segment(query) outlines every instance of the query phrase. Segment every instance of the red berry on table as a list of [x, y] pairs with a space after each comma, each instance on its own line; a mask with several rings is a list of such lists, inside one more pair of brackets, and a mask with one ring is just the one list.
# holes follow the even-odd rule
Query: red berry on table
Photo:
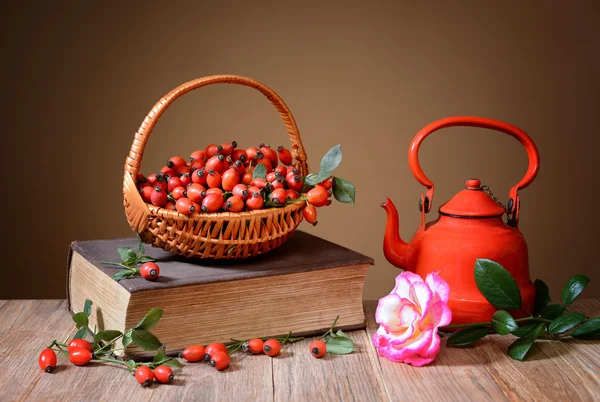
[[167, 162], [167, 167], [172, 169], [176, 171], [179, 168], [186, 165], [187, 161], [181, 157], [177, 156], [170, 158]]
[[319, 358], [323, 357], [326, 353], [326, 345], [324, 341], [320, 340], [316, 340], [311, 343], [309, 348], [311, 355], [317, 358]]
[[263, 343], [264, 344], [263, 348], [263, 352], [269, 356], [274, 357], [280, 354], [281, 345], [280, 342], [276, 339], [270, 339]]
[[205, 350], [204, 360], [206, 361], [210, 361], [210, 359], [216, 352], [220, 352], [227, 353], [227, 349], [225, 345], [219, 342], [215, 342], [208, 345], [207, 346]]
[[263, 349], [264, 343], [261, 339], [257, 338], [253, 339], [249, 339], [247, 347], [249, 352], [253, 354], [259, 354], [263, 353]]
[[206, 188], [200, 184], [196, 183], [193, 183], [189, 185], [185, 191], [187, 195], [187, 199], [188, 198], [193, 202], [200, 203], [204, 197], [206, 192]]
[[304, 183], [300, 175], [289, 175], [289, 173], [287, 177], [286, 177], [288, 188], [298, 191], [301, 191], [304, 185]]
[[241, 212], [244, 208], [245, 206], [244, 201], [241, 197], [237, 196], [231, 196], [233, 197], [229, 197], [225, 203], [225, 207], [227, 211], [232, 212]]
[[176, 200], [187, 196], [187, 193], [185, 187], [181, 186], [174, 188], [171, 193], [171, 197]]
[[191, 174], [192, 182], [204, 185], [206, 185], [207, 181], [207, 177], [208, 175], [204, 167], [200, 169], [196, 170]]
[[177, 199], [176, 206], [176, 210], [180, 213], [184, 215], [189, 215], [194, 212], [198, 212], [194, 206], [192, 201], [188, 198], [184, 198]]
[[206, 159], [206, 154], [205, 150], [197, 150], [193, 152], [190, 155], [189, 161], [192, 162], [193, 162], [196, 160], [202, 160]]
[[303, 210], [303, 214], [304, 218], [306, 221], [314, 226], [316, 226], [318, 222], [317, 221], [317, 212], [316, 208], [312, 205], [307, 205]]
[[74, 339], [69, 342], [67, 348], [70, 353], [73, 349], [84, 349], [90, 351], [88, 352], [93, 352], [93, 350], [92, 346], [87, 340], [81, 339], [77, 338], [79, 339]]
[[51, 373], [55, 369], [57, 361], [56, 353], [50, 348], [45, 348], [40, 354], [38, 360], [39, 367], [46, 372]]
[[146, 186], [145, 188], [144, 186], [140, 192], [141, 195], [143, 200], [147, 203], [151, 203], [151, 196], [154, 189], [152, 186]]
[[69, 360], [74, 364], [78, 366], [82, 366], [87, 365], [91, 361], [92, 357], [92, 353], [88, 350], [80, 348], [73, 348], [69, 353]]
[[213, 170], [219, 173], [223, 173], [228, 166], [223, 155], [217, 154], [209, 159], [206, 163], [205, 168], [208, 172], [209, 171]]
[[279, 188], [274, 190], [274, 191], [270, 193], [269, 197], [272, 202], [276, 204], [281, 205], [285, 204], [287, 200], [287, 192], [284, 188]]
[[156, 186], [151, 194], [151, 203], [156, 206], [162, 207], [162, 206], [166, 205], [167, 201], [167, 192], [160, 187]]
[[228, 168], [222, 175], [221, 179], [221, 183], [223, 190], [228, 191], [232, 191], [235, 185], [237, 185], [240, 181], [240, 175], [238, 171], [234, 168]]
[[206, 179], [206, 182], [209, 187], [214, 188], [218, 188], [221, 186], [222, 182], [222, 178], [221, 174], [217, 171], [213, 170], [210, 170]]
[[181, 177], [172, 177], [168, 180], [167, 185], [167, 190], [168, 192], [172, 192], [174, 188], [178, 187], [182, 187], [185, 185], [184, 184], [180, 178]]
[[246, 206], [249, 211], [262, 209], [264, 202], [262, 195], [258, 192], [254, 192], [251, 198], [246, 199]]
[[237, 149], [237, 144], [236, 140], [231, 142], [224, 143], [221, 145], [222, 149], [220, 152], [221, 154], [225, 156], [229, 156], [232, 155], [235, 149], [236, 147]]
[[209, 144], [205, 149], [206, 157], [207, 159], [210, 158], [219, 153], [223, 150], [223, 147], [221, 145], [213, 144]]
[[160, 268], [159, 267], [156, 263], [152, 262], [145, 262], [140, 268], [140, 273], [143, 278], [150, 281], [156, 280], [159, 276], [160, 272]]
[[223, 205], [224, 201], [223, 196], [215, 193], [207, 194], [202, 201], [202, 205], [201, 208], [202, 212], [214, 213], [219, 211]]
[[153, 373], [151, 368], [147, 366], [141, 366], [136, 369], [135, 373], [135, 377], [139, 384], [140, 383], [143, 387], [147, 387], [151, 385], [153, 380], [154, 380], [154, 373]]
[[293, 159], [290, 151], [282, 146], [279, 146], [277, 149], [279, 159], [283, 165], [291, 165]]
[[224, 370], [229, 367], [230, 362], [230, 358], [228, 354], [226, 352], [218, 351], [211, 355], [210, 364], [213, 367], [220, 371]]
[[232, 190], [232, 194], [241, 198], [245, 201], [249, 196], [250, 194], [246, 185], [240, 183], [240, 184], [235, 185]]
[[239, 160], [240, 161], [243, 163], [247, 161], [248, 160], [248, 156], [245, 150], [241, 149], [235, 149], [232, 154], [232, 159], [234, 162]]
[[191, 345], [185, 349], [181, 352], [180, 357], [184, 358], [187, 362], [198, 362], [203, 360], [206, 353], [204, 346], [200, 345]]
[[171, 368], [167, 366], [163, 365], [161, 365], [157, 367], [152, 371], [157, 382], [162, 383], [168, 383], [173, 380], [174, 376]]
[[315, 207], [319, 207], [328, 205], [329, 194], [328, 190], [321, 186], [315, 186], [314, 188], [308, 191], [306, 195], [308, 203], [314, 205]]
[[278, 162], [278, 159], [277, 152], [268, 145], [261, 145], [260, 150], [266, 158], [267, 157], [270, 161], [272, 166], [277, 166]]

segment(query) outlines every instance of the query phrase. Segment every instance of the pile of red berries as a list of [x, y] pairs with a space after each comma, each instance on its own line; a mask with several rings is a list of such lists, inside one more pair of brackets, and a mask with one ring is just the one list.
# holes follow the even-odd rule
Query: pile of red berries
[[144, 202], [186, 215], [198, 213], [237, 212], [259, 210], [265, 208], [284, 206], [292, 202], [308, 202], [307, 206], [304, 210], [304, 218], [311, 224], [316, 224], [316, 207], [330, 205], [334, 178], [330, 177], [313, 186], [305, 185], [305, 179], [293, 165], [293, 158], [289, 150], [280, 145], [276, 150], [265, 144], [245, 149], [238, 149], [236, 141], [220, 144], [210, 144], [205, 149], [192, 152], [188, 160], [179, 156], [171, 157], [159, 171], [146, 177], [138, 172], [136, 184]]

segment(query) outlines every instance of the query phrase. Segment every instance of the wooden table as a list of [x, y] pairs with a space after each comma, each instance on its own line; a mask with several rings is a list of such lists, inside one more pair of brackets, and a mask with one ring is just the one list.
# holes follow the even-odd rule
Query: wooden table
[[[307, 401], [334, 400], [338, 401], [421, 400], [492, 401], [515, 400], [544, 400], [581, 401], [600, 400], [600, 342], [569, 339], [565, 342], [543, 341], [533, 348], [525, 362], [518, 362], [505, 355], [505, 350], [514, 338], [510, 336], [492, 336], [471, 347], [459, 349], [445, 347], [444, 343], [436, 361], [428, 366], [418, 368], [378, 358], [370, 342], [370, 336], [376, 328], [374, 321], [375, 302], [364, 302], [368, 330], [349, 333], [360, 350], [349, 355], [328, 355], [321, 360], [310, 357], [308, 350], [309, 340], [286, 346], [279, 357], [234, 355], [229, 370], [220, 373], [205, 364], [187, 364], [171, 385], [156, 385], [143, 389], [123, 368], [106, 365], [92, 364], [86, 367], [74, 367], [63, 356], [59, 356], [59, 367], [53, 375], [42, 372], [37, 365], [37, 354], [53, 339], [66, 339], [73, 325], [64, 300], [14, 300], [0, 302], [0, 400], [57, 401], [121, 400], [125, 401], [164, 400]], [[600, 315], [600, 302], [596, 300], [582, 300], [574, 308], [588, 315]]]

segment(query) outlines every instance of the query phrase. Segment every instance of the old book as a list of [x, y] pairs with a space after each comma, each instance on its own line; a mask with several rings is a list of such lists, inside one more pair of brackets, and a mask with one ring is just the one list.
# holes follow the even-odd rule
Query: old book
[[[98, 330], [115, 329], [123, 332], [133, 326], [153, 307], [163, 308], [164, 314], [158, 325], [152, 330], [171, 353], [195, 343], [206, 344], [216, 341], [227, 342], [232, 338], [245, 339], [256, 337], [285, 335], [290, 331], [297, 336], [307, 336], [325, 332], [339, 314], [338, 327], [347, 330], [364, 328], [365, 324], [362, 302], [362, 292], [367, 269], [374, 263], [371, 258], [298, 230], [281, 247], [262, 256], [238, 261], [188, 259], [156, 248], [146, 247], [146, 254], [155, 258], [161, 269], [160, 277], [154, 282], [138, 277], [117, 281], [111, 278], [119, 269], [99, 261], [120, 261], [116, 248], [125, 246], [137, 250], [137, 238], [72, 242], [70, 249], [68, 267], [68, 305], [72, 312], [81, 312], [86, 298], [94, 302], [90, 326], [98, 325]], [[131, 346], [121, 354], [140, 358], [148, 353]]]

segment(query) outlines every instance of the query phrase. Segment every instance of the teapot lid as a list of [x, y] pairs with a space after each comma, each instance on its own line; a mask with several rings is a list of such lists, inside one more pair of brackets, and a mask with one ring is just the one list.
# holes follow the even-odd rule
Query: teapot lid
[[504, 208], [497, 203], [486, 193], [482, 189], [480, 180], [476, 179], [469, 179], [466, 183], [466, 188], [456, 194], [447, 202], [440, 207], [439, 212], [443, 215], [455, 217], [470, 217], [477, 218], [502, 216], [506, 212]]

